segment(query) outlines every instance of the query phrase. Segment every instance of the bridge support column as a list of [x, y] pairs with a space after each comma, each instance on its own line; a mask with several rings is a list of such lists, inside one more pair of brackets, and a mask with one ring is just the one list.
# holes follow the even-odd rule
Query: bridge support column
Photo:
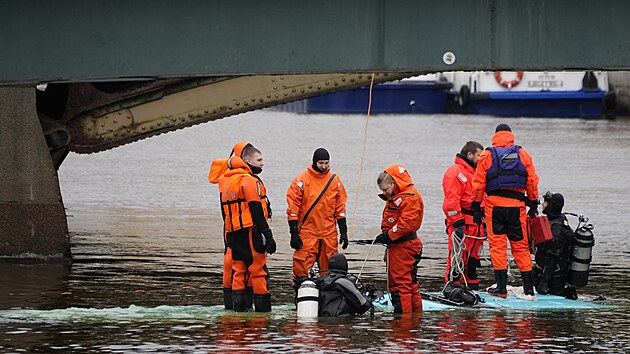
[[36, 111], [35, 91], [34, 87], [0, 87], [0, 259], [12, 261], [46, 261], [59, 262], [69, 259], [70, 254], [67, 223], [56, 171], [53, 165]]

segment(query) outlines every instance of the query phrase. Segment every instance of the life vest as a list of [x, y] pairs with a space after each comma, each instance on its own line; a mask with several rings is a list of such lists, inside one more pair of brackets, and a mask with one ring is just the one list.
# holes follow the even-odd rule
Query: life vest
[[500, 189], [525, 188], [528, 175], [526, 168], [522, 162], [520, 156], [520, 146], [516, 145], [505, 147], [488, 147], [491, 153], [492, 163], [486, 174], [486, 192], [492, 192]]
[[256, 179], [255, 187], [264, 211], [265, 218], [269, 218], [269, 211], [270, 209], [265, 187], [261, 180], [253, 175], [242, 170], [243, 173], [235, 173], [228, 176], [229, 172], [219, 180], [219, 185], [222, 211], [225, 216], [225, 232], [233, 232], [245, 228], [253, 227], [254, 225], [251, 213], [249, 208], [248, 201], [245, 197], [243, 182], [244, 178], [252, 177]]

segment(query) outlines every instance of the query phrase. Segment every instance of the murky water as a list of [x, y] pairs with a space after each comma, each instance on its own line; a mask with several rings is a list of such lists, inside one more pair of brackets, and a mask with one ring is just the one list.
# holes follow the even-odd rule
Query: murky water
[[[47, 265], [0, 265], [0, 352], [185, 352], [274, 350], [289, 351], [405, 352], [409, 351], [538, 352], [626, 352], [630, 350], [630, 275], [630, 240], [627, 235], [630, 206], [630, 120], [592, 121], [565, 119], [503, 119], [467, 116], [371, 116], [361, 184], [357, 195], [364, 123], [363, 116], [305, 115], [260, 111], [201, 125], [94, 155], [70, 155], [58, 171], [72, 238], [74, 264], [70, 269]], [[420, 271], [422, 291], [439, 291], [447, 254], [443, 226], [441, 176], [465, 141], [476, 140], [487, 146], [497, 123], [508, 122], [516, 135], [516, 141], [531, 153], [541, 179], [540, 190], [564, 193], [567, 211], [586, 214], [595, 225], [596, 244], [589, 285], [578, 292], [587, 300], [602, 294], [619, 307], [608, 309], [526, 312], [512, 311], [436, 311], [400, 318], [387, 313], [355, 318], [323, 319], [308, 323], [298, 322], [291, 304], [291, 259], [284, 196], [290, 180], [308, 165], [315, 148], [322, 146], [330, 150], [332, 169], [342, 177], [349, 193], [348, 206], [351, 239], [364, 239], [377, 235], [383, 205], [374, 182], [379, 172], [393, 162], [407, 166], [426, 203], [425, 219], [420, 233], [425, 246]], [[226, 157], [235, 141], [249, 140], [263, 151], [265, 162], [263, 176], [276, 214], [271, 224], [280, 250], [269, 258], [274, 308], [272, 314], [238, 314], [222, 311], [221, 279], [222, 263], [221, 221], [216, 187], [205, 180], [211, 160]], [[368, 256], [368, 247], [353, 245], [347, 250], [351, 269], [358, 272], [367, 256], [363, 279], [385, 288], [383, 249], [376, 246]], [[492, 285], [491, 269], [481, 269], [482, 286]]]

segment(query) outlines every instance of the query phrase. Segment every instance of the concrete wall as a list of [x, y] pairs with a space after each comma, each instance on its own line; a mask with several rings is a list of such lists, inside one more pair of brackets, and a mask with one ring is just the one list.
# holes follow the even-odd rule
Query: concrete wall
[[69, 256], [69, 247], [66, 218], [57, 177], [36, 112], [35, 91], [34, 87], [0, 87], [0, 258], [61, 259], [64, 253]]

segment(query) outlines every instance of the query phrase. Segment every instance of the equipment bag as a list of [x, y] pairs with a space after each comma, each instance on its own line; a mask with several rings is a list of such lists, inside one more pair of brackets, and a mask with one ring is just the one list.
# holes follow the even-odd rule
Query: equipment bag
[[547, 215], [541, 215], [531, 219], [531, 232], [534, 238], [535, 244], [539, 244], [545, 242], [553, 240], [553, 235], [549, 221]]
[[443, 294], [445, 298], [455, 302], [463, 303], [469, 305], [475, 305], [480, 302], [484, 302], [482, 298], [472, 290], [465, 286], [460, 284], [456, 284], [449, 281], [445, 286], [443, 290]]

